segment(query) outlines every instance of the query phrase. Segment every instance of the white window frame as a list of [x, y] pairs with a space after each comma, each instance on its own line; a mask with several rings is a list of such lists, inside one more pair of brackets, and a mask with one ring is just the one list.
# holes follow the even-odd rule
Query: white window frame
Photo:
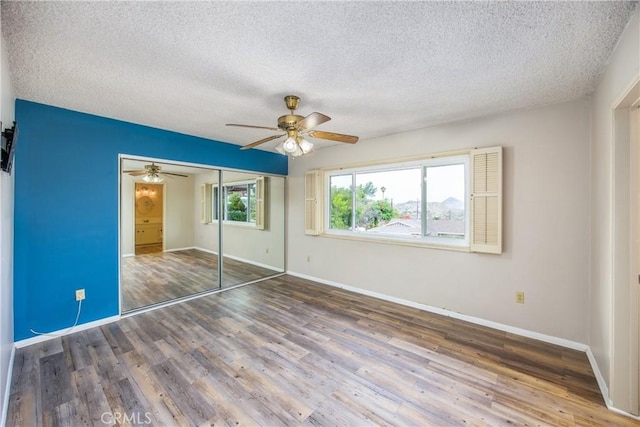
[[[502, 146], [486, 148], [461, 150], [453, 152], [433, 154], [384, 162], [376, 162], [351, 166], [336, 167], [306, 171], [305, 176], [305, 235], [332, 237], [415, 246], [430, 247], [460, 251], [502, 254]], [[353, 224], [351, 230], [340, 230], [330, 229], [330, 180], [332, 176], [352, 175], [352, 185], [355, 185], [355, 173], [368, 173], [398, 170], [420, 167], [423, 180], [427, 168], [462, 163], [465, 167], [465, 239], [459, 239], [431, 236], [380, 235], [354, 231]], [[491, 158], [493, 167], [484, 178], [493, 179], [495, 189], [479, 191], [482, 187], [478, 181], [474, 181], [474, 176], [479, 177], [474, 168], [482, 163], [483, 155]], [[491, 201], [491, 215], [474, 210], [474, 202], [477, 206], [478, 198]], [[421, 234], [426, 232], [426, 186], [422, 184], [422, 221]], [[484, 235], [475, 234], [474, 224], [490, 224], [491, 239], [485, 239]], [[355, 215], [355, 206], [351, 213]]]
[[[470, 188], [469, 179], [469, 155], [456, 155], [442, 157], [423, 159], [409, 162], [393, 163], [326, 171], [324, 175], [324, 192], [325, 196], [324, 205], [324, 234], [343, 237], [355, 237], [359, 238], [425, 245], [469, 248], [469, 231], [470, 227], [468, 197]], [[412, 169], [419, 169], [423, 183], [426, 178], [426, 169], [432, 167], [464, 164], [465, 208], [465, 234], [464, 239], [455, 239], [425, 235], [426, 229], [426, 215], [427, 210], [426, 185], [421, 185], [421, 234], [417, 236], [405, 236], [397, 234], [375, 234], [357, 230], [354, 225], [356, 206], [352, 206], [352, 228], [347, 230], [330, 229], [331, 213], [331, 204], [329, 199], [331, 195], [330, 181], [333, 176], [352, 175], [352, 188], [355, 187], [357, 174], [368, 173], [391, 172]], [[355, 198], [352, 198], [352, 203], [355, 204]]]
[[[260, 176], [255, 179], [223, 183], [220, 185], [217, 183], [206, 183], [201, 186], [201, 207], [202, 211], [201, 218], [201, 222], [209, 224], [217, 224], [219, 219], [215, 217], [215, 203], [220, 201], [221, 205], [218, 210], [218, 216], [222, 213], [224, 217], [223, 222], [226, 225], [264, 230], [265, 226], [265, 177]], [[254, 184], [255, 189], [256, 217], [254, 221], [250, 221], [250, 216], [248, 211], [248, 221], [236, 221], [227, 219], [227, 205], [225, 188], [238, 185], [249, 185]], [[222, 191], [222, 197], [216, 197], [215, 191]], [[246, 204], [250, 205], [249, 198]]]

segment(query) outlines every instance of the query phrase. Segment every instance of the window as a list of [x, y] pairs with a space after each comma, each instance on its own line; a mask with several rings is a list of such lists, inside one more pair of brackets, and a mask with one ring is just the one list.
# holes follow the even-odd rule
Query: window
[[444, 243], [455, 244], [468, 243], [466, 201], [468, 158], [458, 156], [441, 159], [434, 159], [401, 165], [394, 165], [372, 168], [355, 169], [345, 173], [341, 171], [335, 174], [327, 173], [329, 195], [328, 232], [343, 232], [392, 237], [415, 238], [430, 240], [439, 239]]
[[[219, 220], [222, 215], [222, 221], [234, 223], [244, 223], [253, 225], [259, 229], [264, 229], [265, 208], [264, 199], [264, 189], [265, 177], [258, 177], [257, 179], [247, 182], [226, 183], [221, 186], [213, 184], [204, 184], [202, 187], [202, 214], [203, 222], [210, 222]], [[221, 190], [222, 198], [218, 197]]]
[[229, 184], [222, 186], [223, 196], [222, 210], [219, 205], [220, 201], [218, 197], [219, 186], [212, 186], [212, 204], [213, 219], [218, 221], [220, 213], [222, 211], [223, 220], [228, 221], [254, 223], [256, 222], [256, 185], [254, 181], [250, 183], [239, 183]]
[[[364, 167], [345, 168], [323, 171], [309, 171], [305, 176], [305, 202], [306, 216], [315, 220], [305, 223], [305, 233], [315, 235], [321, 234], [348, 237], [379, 239], [420, 244], [464, 248], [478, 252], [501, 253], [501, 146], [488, 149], [470, 150], [464, 154], [441, 155], [400, 163], [390, 163]], [[324, 180], [324, 189], [315, 196], [309, 196], [309, 189], [318, 188], [315, 180]], [[325, 206], [310, 213], [317, 204]], [[324, 217], [324, 222], [313, 219]]]

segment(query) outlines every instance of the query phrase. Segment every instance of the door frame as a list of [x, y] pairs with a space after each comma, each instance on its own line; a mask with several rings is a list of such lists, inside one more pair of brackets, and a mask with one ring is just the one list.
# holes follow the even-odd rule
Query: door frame
[[134, 198], [133, 203], [133, 208], [134, 228], [132, 236], [133, 240], [134, 255], [135, 255], [136, 247], [135, 238], [136, 240], [136, 232], [135, 228], [137, 224], [137, 218], [139, 214], [136, 208], [137, 197], [136, 194], [136, 188], [139, 184], [144, 185], [148, 185], [161, 186], [162, 196], [162, 217], [161, 221], [162, 227], [162, 251], [165, 252], [165, 235], [166, 213], [166, 187], [165, 182], [155, 183], [148, 183], [141, 181], [133, 181], [133, 192], [132, 197]]
[[640, 380], [640, 358], [639, 354], [640, 342], [639, 306], [638, 302], [640, 295], [638, 278], [640, 266], [640, 244], [636, 245], [636, 239], [640, 240], [640, 225], [636, 221], [640, 213], [640, 204], [636, 200], [636, 194], [640, 189], [640, 144], [636, 141], [632, 141], [630, 129], [630, 108], [640, 100], [640, 76], [636, 76], [633, 82], [613, 106], [612, 112], [611, 195], [611, 224], [612, 240], [611, 263], [612, 267], [610, 308], [611, 316], [611, 353], [608, 403], [615, 408], [637, 416], [639, 412]]

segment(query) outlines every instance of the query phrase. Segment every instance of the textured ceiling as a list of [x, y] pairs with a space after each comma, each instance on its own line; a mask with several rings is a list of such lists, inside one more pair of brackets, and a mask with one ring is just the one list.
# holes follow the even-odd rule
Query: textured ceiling
[[[510, 110], [570, 100], [591, 93], [637, 2], [88, 2], [2, 2], [1, 19], [15, 91], [19, 98], [242, 145], [272, 135], [271, 131], [224, 127], [225, 122], [275, 126], [277, 117], [288, 112], [281, 97], [292, 93], [302, 98], [298, 114], [320, 111], [334, 118], [317, 129], [359, 135], [363, 144], [369, 138]], [[274, 140], [261, 148], [273, 150]], [[319, 147], [337, 144], [323, 141]]]

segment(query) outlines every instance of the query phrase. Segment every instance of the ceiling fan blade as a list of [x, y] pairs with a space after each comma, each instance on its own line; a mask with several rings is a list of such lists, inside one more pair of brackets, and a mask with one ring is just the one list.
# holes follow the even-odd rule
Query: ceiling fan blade
[[242, 150], [249, 149], [277, 138], [279, 138], [285, 135], [286, 134], [283, 134], [279, 135], [274, 135], [257, 141], [241, 147]]
[[314, 138], [324, 139], [336, 141], [345, 143], [354, 144], [359, 141], [359, 137], [355, 136], [336, 133], [330, 132], [318, 131], [314, 130], [308, 132], [308, 135]]
[[280, 131], [282, 129], [272, 127], [258, 126], [253, 125], [235, 124], [226, 124], [226, 126], [230, 126], [243, 127], [249, 128], [264, 129], [276, 131]]
[[147, 171], [136, 170], [132, 170], [130, 171], [123, 171], [123, 173], [125, 173], [129, 174], [133, 176], [137, 176], [144, 175], [148, 173]]
[[182, 177], [188, 177], [188, 175], [179, 174], [175, 173], [165, 172], [159, 172], [160, 174], [165, 175], [175, 176]]
[[298, 122], [296, 125], [299, 129], [310, 129], [315, 127], [330, 120], [330, 117], [318, 112], [313, 112]]

